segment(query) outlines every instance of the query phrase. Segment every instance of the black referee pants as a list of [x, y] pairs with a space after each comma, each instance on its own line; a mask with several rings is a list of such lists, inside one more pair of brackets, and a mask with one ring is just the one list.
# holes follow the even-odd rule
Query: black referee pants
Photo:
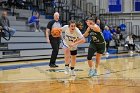
[[57, 56], [59, 51], [60, 39], [61, 38], [55, 38], [51, 37], [50, 39], [50, 43], [52, 48], [52, 52], [50, 62], [49, 66], [50, 65], [54, 65], [56, 62]]

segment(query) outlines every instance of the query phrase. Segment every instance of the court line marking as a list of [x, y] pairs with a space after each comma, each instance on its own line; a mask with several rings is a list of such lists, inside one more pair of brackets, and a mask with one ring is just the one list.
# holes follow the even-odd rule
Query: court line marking
[[[28, 68], [38, 66], [45, 66], [50, 64], [48, 62], [34, 63], [30, 62], [31, 64], [24, 64], [14, 65], [0, 66], [0, 71], [7, 70], [15, 69], [22, 68]], [[102, 60], [106, 60], [110, 59], [121, 58], [132, 57], [133, 56], [128, 55], [123, 55], [119, 56], [109, 56], [108, 58], [104, 57], [102, 57]], [[86, 61], [86, 58], [80, 58], [82, 59], [77, 59], [77, 62], [81, 62]], [[62, 61], [57, 61], [57, 64], [62, 64], [65, 62], [61, 60]], [[140, 55], [136, 54], [134, 54], [133, 57], [134, 57], [140, 56]], [[29, 63], [29, 62], [25, 62], [25, 63]], [[95, 60], [95, 58], [92, 59]]]

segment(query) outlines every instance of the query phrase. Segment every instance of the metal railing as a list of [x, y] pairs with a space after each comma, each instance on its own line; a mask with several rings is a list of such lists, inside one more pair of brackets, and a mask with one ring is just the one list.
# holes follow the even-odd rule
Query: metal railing
[[0, 29], [0, 45], [1, 43], [2, 31], [1, 26]]
[[131, 34], [133, 29], [132, 26], [132, 22], [127, 22], [125, 23], [126, 25], [126, 31], [129, 33], [127, 34]]
[[93, 4], [91, 3], [86, 3], [86, 14], [89, 15], [93, 14], [94, 10], [93, 12]]
[[139, 25], [133, 25], [132, 29], [133, 27], [133, 32], [131, 32], [137, 36], [140, 36], [140, 29]]

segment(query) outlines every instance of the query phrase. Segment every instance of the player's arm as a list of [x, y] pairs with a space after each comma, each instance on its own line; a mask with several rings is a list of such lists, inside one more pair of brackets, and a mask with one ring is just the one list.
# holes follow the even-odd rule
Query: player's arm
[[83, 35], [83, 37], [77, 40], [74, 44], [76, 45], [81, 44], [87, 41], [85, 40], [84, 36]]
[[86, 42], [84, 35], [82, 38], [78, 39], [74, 42], [73, 42], [68, 46], [73, 47], [74, 47], [85, 42]]
[[83, 35], [85, 37], [87, 37], [89, 34], [90, 28], [88, 27]]

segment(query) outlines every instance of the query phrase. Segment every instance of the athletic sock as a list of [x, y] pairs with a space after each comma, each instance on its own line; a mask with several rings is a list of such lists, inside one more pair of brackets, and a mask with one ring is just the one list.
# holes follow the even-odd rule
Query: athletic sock
[[73, 67], [69, 68], [72, 70], [75, 68]]
[[69, 64], [65, 64], [65, 66], [69, 67]]

